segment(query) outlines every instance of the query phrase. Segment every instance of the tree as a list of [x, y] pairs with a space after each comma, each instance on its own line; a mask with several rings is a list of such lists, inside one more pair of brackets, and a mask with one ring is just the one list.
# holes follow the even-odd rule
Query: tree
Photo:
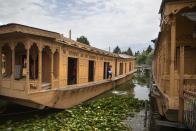
[[128, 50], [126, 52], [127, 55], [133, 56], [133, 54], [131, 48], [128, 48]]
[[145, 63], [148, 65], [152, 65], [153, 56], [154, 54], [154, 50], [152, 50], [148, 55]]
[[113, 51], [113, 53], [119, 53], [117, 54], [121, 53], [121, 51], [119, 47], [117, 45], [116, 47]]
[[90, 45], [89, 41], [88, 40], [85, 36], [79, 36], [81, 37], [77, 38], [77, 42], [79, 42], [85, 44]]
[[136, 63], [137, 65], [146, 64], [145, 61], [146, 63], [147, 56], [146, 52], [144, 52], [142, 53], [138, 55], [137, 55], [136, 59]]
[[136, 53], [135, 51], [135, 56], [141, 55], [140, 54], [140, 52], [138, 50]]
[[151, 45], [149, 45], [146, 51], [148, 53], [149, 53], [153, 50], [152, 49]]

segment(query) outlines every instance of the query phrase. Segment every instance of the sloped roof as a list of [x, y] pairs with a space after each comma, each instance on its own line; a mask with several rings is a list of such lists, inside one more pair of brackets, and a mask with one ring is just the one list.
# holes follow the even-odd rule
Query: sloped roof
[[162, 14], [166, 3], [168, 2], [181, 1], [183, 0], [162, 0], [161, 7], [160, 5], [159, 13]]
[[82, 49], [90, 52], [94, 52], [94, 53], [103, 55], [115, 57], [119, 57], [119, 55], [115, 53], [113, 53], [103, 50], [99, 49], [95, 47], [84, 44], [70, 39], [65, 37], [61, 34], [54, 32], [37, 28], [32, 27], [24, 25], [13, 23], [9, 23], [11, 24], [8, 24], [0, 26], [0, 35], [5, 34], [11, 33], [15, 32], [28, 34], [33, 35], [44, 37], [51, 38], [56, 40], [56, 42], [60, 42], [59, 43], [68, 45], [73, 47]]
[[119, 54], [120, 59], [121, 58], [130, 59], [135, 59], [135, 57], [125, 54]]

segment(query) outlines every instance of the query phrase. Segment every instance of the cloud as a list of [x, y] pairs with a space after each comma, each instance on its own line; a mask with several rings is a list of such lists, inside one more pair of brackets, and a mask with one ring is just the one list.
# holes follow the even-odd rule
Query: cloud
[[0, 21], [5, 24], [8, 23], [18, 23], [45, 29], [58, 32], [64, 34], [68, 37], [68, 30], [71, 29], [73, 34], [72, 35], [74, 40], [75, 38], [84, 35], [88, 38], [92, 46], [100, 48], [105, 49], [109, 47], [113, 48], [117, 45], [123, 48], [126, 47], [130, 47], [134, 48], [139, 47], [143, 48], [145, 43], [149, 43], [151, 39], [155, 38], [157, 36], [159, 29], [159, 18], [158, 11], [161, 1], [162, 0], [125, 0], [121, 1], [117, 0], [80, 0], [74, 1], [68, 0], [64, 1], [60, 0], [19, 0], [12, 0], [6, 1], [0, 0], [1, 3], [0, 8]]

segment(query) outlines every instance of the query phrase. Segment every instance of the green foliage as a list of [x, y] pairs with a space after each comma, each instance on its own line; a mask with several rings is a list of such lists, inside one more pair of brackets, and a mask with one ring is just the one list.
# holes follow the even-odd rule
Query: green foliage
[[138, 51], [136, 52], [135, 53], [136, 58], [139, 54], [140, 56], [140, 52]]
[[127, 51], [121, 51], [121, 49], [117, 46], [116, 46], [113, 51], [113, 53], [117, 53], [120, 54], [118, 53], [126, 54], [132, 56], [133, 56], [133, 53], [130, 47], [129, 49], [128, 47]]
[[146, 70], [144, 75], [138, 74], [140, 73], [135, 73], [133, 79], [135, 82], [136, 80], [138, 84], [143, 86], [147, 85], [148, 88], [150, 88], [150, 80], [149, 79], [150, 75], [150, 71], [148, 70]]
[[146, 48], [146, 52], [144, 49], [142, 53], [141, 54], [138, 50], [135, 54], [136, 58], [136, 65], [143, 65], [141, 64], [148, 65], [152, 65], [153, 55], [154, 55], [154, 51], [150, 45], [149, 45], [147, 49]]
[[148, 53], [149, 53], [153, 50], [151, 46], [152, 45], [149, 45], [146, 51]]
[[154, 50], [151, 51], [151, 52], [147, 54], [147, 58], [145, 62], [147, 65], [152, 65], [153, 56], [154, 54]]
[[127, 52], [125, 53], [131, 56], [133, 56], [133, 54], [131, 48], [128, 48]]
[[113, 51], [113, 53], [119, 53], [117, 54], [121, 53], [121, 50], [117, 45]]
[[132, 56], [133, 56], [133, 54], [131, 48], [128, 48], [127, 51], [122, 52], [122, 54], [126, 54]]
[[77, 42], [79, 42], [85, 44], [90, 45], [89, 41], [88, 40], [85, 36], [79, 36], [81, 37], [77, 38]]
[[136, 99], [132, 97], [125, 97], [121, 96], [115, 97], [117, 96], [111, 96], [113, 97], [108, 97], [100, 99], [96, 99], [63, 111], [54, 114], [50, 114], [47, 116], [42, 118], [42, 117], [36, 115], [34, 118], [28, 120], [24, 120], [19, 122], [13, 122], [9, 121], [6, 125], [0, 125], [0, 130], [13, 130], [20, 131], [18, 130], [33, 131], [57, 131], [55, 130], [62, 131], [83, 131], [90, 130], [99, 131], [108, 130], [119, 131], [126, 130], [126, 126], [123, 121], [124, 120], [129, 116], [129, 117], [133, 117], [134, 115], [134, 110], [138, 110], [143, 109], [144, 105], [144, 102], [140, 100]]
[[141, 53], [143, 54], [137, 55], [136, 60], [136, 64], [138, 65], [145, 64], [146, 58], [147, 60], [147, 56], [146, 52]]

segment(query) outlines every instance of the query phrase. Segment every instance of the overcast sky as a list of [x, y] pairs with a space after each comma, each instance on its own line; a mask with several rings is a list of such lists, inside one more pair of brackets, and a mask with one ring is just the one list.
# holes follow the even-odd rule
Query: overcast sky
[[72, 39], [76, 39], [78, 37], [82, 35], [86, 36], [90, 42], [92, 46], [103, 49], [108, 50], [110, 45], [112, 51], [115, 46], [119, 45], [120, 48], [125, 49], [130, 46], [134, 51], [139, 49], [141, 50], [145, 48], [149, 45], [151, 40], [157, 37], [159, 29], [160, 16], [158, 12], [161, 2], [161, 0], [0, 0], [0, 24], [15, 23], [22, 24], [35, 27], [57, 32], [63, 34], [68, 38], [68, 33], [71, 28], [72, 32]]

